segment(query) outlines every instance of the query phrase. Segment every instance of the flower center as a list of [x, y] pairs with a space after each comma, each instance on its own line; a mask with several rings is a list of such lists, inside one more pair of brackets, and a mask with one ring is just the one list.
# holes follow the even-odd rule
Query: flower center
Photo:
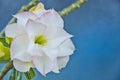
[[35, 43], [40, 45], [43, 46], [47, 43], [47, 41], [45, 37], [46, 36], [40, 35], [42, 36], [36, 36], [35, 39], [34, 43], [35, 41]]

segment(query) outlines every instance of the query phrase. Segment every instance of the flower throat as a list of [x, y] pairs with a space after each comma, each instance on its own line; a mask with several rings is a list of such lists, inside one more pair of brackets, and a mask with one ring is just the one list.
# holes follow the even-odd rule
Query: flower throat
[[36, 36], [35, 39], [34, 43], [35, 41], [35, 43], [41, 45], [39, 46], [43, 46], [46, 45], [47, 41], [45, 37], [46, 36], [40, 35], [42, 36]]

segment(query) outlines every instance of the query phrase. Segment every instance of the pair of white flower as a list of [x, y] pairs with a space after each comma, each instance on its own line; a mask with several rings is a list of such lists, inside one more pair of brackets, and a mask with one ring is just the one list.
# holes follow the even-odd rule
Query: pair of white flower
[[40, 9], [42, 8], [37, 9], [34, 7], [32, 11], [33, 12], [22, 12], [15, 15], [13, 16], [17, 18], [17, 23], [8, 24], [5, 31], [6, 37], [14, 38], [13, 39], [10, 49], [10, 54], [12, 61], [13, 59], [13, 64], [15, 68], [16, 69], [21, 72], [24, 72], [29, 71], [30, 68], [37, 68], [38, 71], [43, 75], [47, 74], [47, 73], [52, 71], [56, 73], [59, 73], [59, 69], [60, 69], [66, 66], [66, 65], [69, 60], [69, 55], [71, 55], [72, 54], [74, 50], [74, 46], [71, 40], [70, 39], [72, 36], [63, 29], [64, 23], [62, 19], [58, 13], [52, 9], [53, 10], [48, 10]]

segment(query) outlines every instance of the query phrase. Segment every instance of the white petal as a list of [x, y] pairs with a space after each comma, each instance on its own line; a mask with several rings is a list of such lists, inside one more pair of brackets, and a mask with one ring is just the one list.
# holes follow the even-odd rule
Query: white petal
[[58, 56], [65, 56], [72, 55], [75, 49], [74, 45], [70, 39], [69, 39], [65, 41], [59, 46], [59, 51]]
[[41, 47], [37, 44], [32, 43], [30, 44], [29, 45], [28, 51], [31, 56], [43, 56], [44, 53], [43, 52], [41, 49]]
[[25, 72], [29, 71], [30, 67], [32, 67], [34, 65], [30, 62], [23, 62], [19, 60], [15, 59], [13, 60], [13, 64], [15, 68], [15, 69], [21, 72]]
[[53, 39], [55, 36], [56, 38], [56, 36], [58, 32], [58, 29], [60, 29], [56, 27], [52, 27], [48, 26], [45, 31], [44, 34], [45, 35], [47, 39]]
[[43, 52], [44, 50], [45, 55], [49, 57], [52, 61], [57, 58], [58, 53], [58, 49], [52, 49], [42, 48]]
[[50, 26], [59, 27], [63, 28], [64, 24], [63, 20], [59, 14], [54, 10], [52, 9], [53, 10], [48, 10], [43, 14], [39, 17], [40, 18], [36, 20], [48, 26], [49, 27]]
[[11, 59], [13, 60], [14, 58], [18, 59], [22, 61], [31, 61], [31, 57], [27, 52], [28, 42], [29, 44], [28, 36], [26, 34], [22, 34], [22, 35], [17, 36], [13, 41], [11, 45], [10, 51], [11, 55]]
[[25, 33], [25, 29], [21, 26], [15, 23], [11, 24], [10, 24], [6, 26], [5, 33], [7, 37], [12, 37], [13, 38], [18, 35], [24, 33]]
[[25, 24], [26, 24], [28, 19], [30, 19], [34, 20], [38, 17], [34, 14], [29, 12], [23, 12], [19, 13], [13, 16], [17, 18], [17, 23], [21, 25], [25, 26]]
[[59, 73], [59, 68], [58, 67], [57, 60], [55, 59], [53, 60], [47, 59], [45, 65], [45, 74], [46, 74], [51, 71], [53, 71], [55, 73]]
[[66, 57], [58, 57], [57, 60], [59, 69], [64, 68], [67, 64], [69, 60], [69, 56], [64, 56]]
[[44, 64], [45, 62], [43, 58], [41, 57], [33, 57], [33, 63], [37, 69], [41, 74], [45, 76], [44, 68]]
[[63, 28], [56, 27], [48, 26], [46, 29], [44, 34], [47, 38], [48, 39], [52, 39], [58, 37], [69, 35]]
[[[71, 35], [64, 30], [59, 28], [56, 33], [52, 34], [51, 33], [52, 37], [48, 36], [51, 34], [45, 34], [48, 39], [48, 43], [47, 43], [46, 47], [49, 48], [55, 48], [59, 46], [61, 44], [66, 40], [72, 37], [72, 35]], [[46, 31], [46, 33], [47, 33], [47, 32]], [[48, 38], [48, 37], [49, 37], [50, 38]]]
[[36, 22], [32, 20], [28, 20], [27, 25], [26, 23], [27, 28], [26, 26], [27, 30], [27, 31], [29, 35], [32, 35], [37, 36], [35, 35], [40, 36], [42, 33], [43, 35], [44, 30], [45, 32], [46, 26], [40, 23]]
[[55, 60], [53, 61], [52, 62], [49, 58], [45, 57], [35, 57], [33, 60], [33, 62], [35, 66], [41, 74], [45, 76], [48, 72], [52, 71], [56, 73], [59, 73], [58, 67], [56, 66], [58, 66]]

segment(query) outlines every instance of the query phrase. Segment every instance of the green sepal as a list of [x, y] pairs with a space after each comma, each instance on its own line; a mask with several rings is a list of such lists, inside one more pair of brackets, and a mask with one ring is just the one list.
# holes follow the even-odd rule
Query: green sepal
[[24, 74], [26, 78], [26, 80], [30, 80], [35, 77], [35, 73], [33, 69], [31, 67], [29, 71], [24, 73]]
[[33, 78], [35, 77], [35, 70], [34, 72], [33, 68], [30, 68], [29, 72], [32, 79]]

